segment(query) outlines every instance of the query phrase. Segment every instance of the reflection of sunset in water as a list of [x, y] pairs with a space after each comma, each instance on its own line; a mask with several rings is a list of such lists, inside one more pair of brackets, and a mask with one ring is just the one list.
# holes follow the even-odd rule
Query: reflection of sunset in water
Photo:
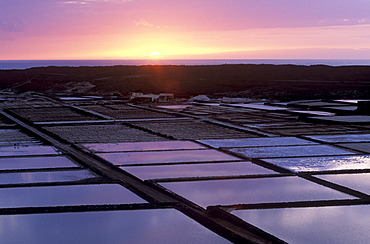
[[298, 177], [274, 177], [274, 178], [223, 180], [202, 181], [188, 182], [179, 182], [161, 183], [161, 185], [182, 196], [204, 207], [212, 205], [218, 205], [247, 204], [251, 203], [301, 201], [325, 200], [344, 199], [350, 199], [354, 197], [314, 183]]
[[191, 162], [196, 162], [219, 161], [239, 161], [240, 159], [231, 156], [214, 150], [181, 150], [177, 151], [156, 151], [152, 152], [148, 151], [142, 152], [113, 153], [102, 153], [96, 154], [101, 157], [117, 165], [140, 164], [155, 164], [168, 163]]

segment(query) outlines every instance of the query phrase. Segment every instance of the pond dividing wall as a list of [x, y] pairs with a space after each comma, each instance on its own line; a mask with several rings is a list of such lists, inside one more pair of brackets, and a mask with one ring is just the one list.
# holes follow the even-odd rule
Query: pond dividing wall
[[370, 208], [370, 165], [368, 124], [339, 124], [313, 123], [302, 115], [306, 109], [325, 112], [328, 108], [350, 106], [344, 102], [329, 101], [269, 104], [253, 103], [239, 105], [227, 104], [175, 104], [164, 106], [126, 104], [109, 100], [69, 100], [52, 102], [48, 97], [43, 104], [39, 99], [32, 109], [32, 102], [19, 101], [10, 108], [2, 104], [0, 131], [0, 207], [1, 243], [213, 243], [245, 243], [249, 242], [296, 243], [367, 243], [369, 238]]

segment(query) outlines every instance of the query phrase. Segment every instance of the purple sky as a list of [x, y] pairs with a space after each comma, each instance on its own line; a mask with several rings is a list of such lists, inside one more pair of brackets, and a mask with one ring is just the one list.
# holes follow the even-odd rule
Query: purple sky
[[175, 1], [163, 0], [0, 0], [0, 59], [77, 59], [100, 58], [147, 58], [152, 51], [157, 51], [165, 58], [339, 58], [370, 58], [370, 0], [237, 0], [225, 1], [217, 0], [209, 1], [179, 0]]

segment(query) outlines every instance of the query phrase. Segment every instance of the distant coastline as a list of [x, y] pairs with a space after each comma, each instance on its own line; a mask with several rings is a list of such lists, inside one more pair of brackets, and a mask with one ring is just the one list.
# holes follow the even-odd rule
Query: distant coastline
[[0, 70], [19, 69], [25, 69], [35, 67], [62, 66], [76, 67], [83, 66], [104, 66], [127, 65], [132, 65], [136, 66], [143, 65], [211, 65], [234, 64], [266, 64], [281, 65], [285, 64], [310, 66], [311, 65], [345, 66], [370, 66], [370, 59], [149, 59], [127, 60], [120, 60], [115, 60], [0, 60]]

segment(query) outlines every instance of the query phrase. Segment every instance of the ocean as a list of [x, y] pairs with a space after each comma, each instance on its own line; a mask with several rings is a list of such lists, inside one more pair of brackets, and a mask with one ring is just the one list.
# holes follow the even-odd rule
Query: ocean
[[35, 67], [60, 66], [68, 66], [72, 67], [87, 66], [103, 66], [126, 65], [133, 65], [137, 66], [142, 65], [211, 65], [234, 64], [269, 64], [280, 65], [284, 64], [301, 65], [309, 66], [310, 65], [348, 66], [358, 65], [365, 66], [370, 66], [370, 59], [147, 59], [149, 60], [142, 59], [140, 60], [0, 60], [0, 70], [19, 69], [25, 69]]

